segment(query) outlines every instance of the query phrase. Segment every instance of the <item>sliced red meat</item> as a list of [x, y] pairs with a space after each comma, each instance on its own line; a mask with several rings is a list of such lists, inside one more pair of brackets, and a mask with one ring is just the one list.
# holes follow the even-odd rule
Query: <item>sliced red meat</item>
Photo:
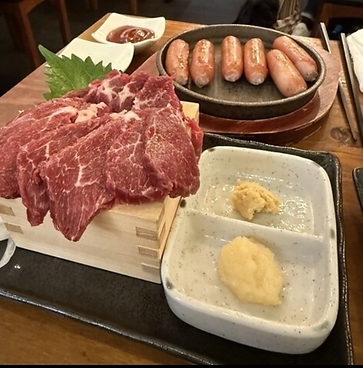
[[[39, 104], [27, 110], [14, 119], [11, 123], [0, 130], [0, 196], [7, 198], [15, 198], [19, 196], [19, 190], [16, 175], [16, 158], [20, 148], [32, 140], [37, 139], [49, 131], [56, 129], [64, 125], [74, 123], [78, 116], [80, 110], [87, 108], [90, 104], [81, 99], [59, 98]], [[106, 106], [102, 105], [103, 110]]]
[[57, 153], [63, 149], [76, 143], [78, 139], [86, 135], [103, 124], [105, 119], [95, 118], [87, 121], [63, 126], [57, 130], [50, 131], [37, 140], [33, 140], [29, 143], [21, 147], [17, 159], [17, 177], [19, 189], [23, 204], [27, 209], [27, 219], [32, 226], [40, 225], [43, 221], [49, 209], [49, 200], [46, 186], [39, 174], [39, 166], [50, 158], [53, 154]]
[[121, 203], [138, 204], [161, 200], [167, 196], [168, 192], [162, 188], [153, 186], [150, 180], [149, 174], [144, 164], [145, 144], [145, 124], [149, 123], [143, 119], [145, 118], [133, 112], [131, 112], [126, 115], [131, 123], [126, 131], [115, 140], [109, 151], [106, 164], [107, 188], [114, 194], [116, 203]]
[[112, 105], [112, 111], [119, 112], [123, 110], [130, 110], [132, 109], [135, 97], [137, 94], [143, 87], [146, 81], [150, 75], [144, 72], [140, 72], [132, 75], [129, 81], [113, 100], [111, 103]]
[[182, 110], [182, 106], [180, 101], [178, 97], [175, 92], [175, 89], [172, 78], [168, 76], [152, 76], [148, 78], [143, 87], [140, 91], [136, 96], [134, 102], [134, 109], [139, 110], [150, 107], [164, 107], [170, 104], [177, 109]]
[[195, 119], [185, 116], [185, 120], [190, 130], [190, 135], [191, 141], [194, 147], [196, 156], [198, 161], [201, 155], [203, 146], [203, 142], [204, 132], [196, 122]]
[[103, 80], [91, 83], [86, 89], [69, 93], [66, 97], [43, 103], [21, 114], [0, 131], [0, 163], [0, 196], [13, 199], [20, 194], [27, 209], [28, 220], [33, 225], [40, 225], [48, 210], [55, 226], [68, 240], [78, 241], [88, 225], [100, 211], [109, 209], [116, 203], [136, 204], [162, 200], [166, 197], [190, 196], [199, 189], [199, 173], [198, 162], [202, 148], [203, 133], [194, 120], [185, 116], [179, 99], [175, 93], [173, 81], [170, 77], [152, 77], [143, 72], [129, 75], [113, 71]]
[[72, 91], [67, 93], [65, 97], [80, 97], [88, 102], [93, 103], [98, 103], [103, 102], [111, 106], [114, 99], [117, 98], [118, 93], [123, 90], [124, 86], [129, 82], [131, 77], [125, 73], [121, 73], [117, 70], [113, 70], [107, 74], [104, 79], [100, 80], [96, 80], [89, 84], [89, 86], [83, 89]]
[[40, 176], [45, 181], [49, 198], [49, 211], [55, 227], [69, 240], [78, 241], [95, 215], [101, 211], [111, 208], [114, 202], [114, 195], [106, 189], [105, 165], [108, 151], [113, 142], [126, 128], [124, 119], [110, 119], [109, 122], [80, 139], [73, 145], [64, 149], [58, 153], [51, 156], [48, 161], [40, 166]]
[[151, 182], [155, 187], [164, 188], [167, 190], [170, 197], [176, 197], [180, 196], [185, 197], [195, 193], [200, 186], [198, 161], [195, 150], [187, 131], [183, 113], [169, 106], [161, 109], [156, 108], [149, 112], [147, 109], [142, 111], [148, 124], [145, 130], [145, 138], [146, 142], [144, 162], [149, 174]]
[[115, 202], [122, 203], [137, 204], [163, 200], [168, 195], [173, 197], [193, 195], [199, 187], [199, 170], [194, 147], [186, 130], [183, 114], [169, 105], [164, 108], [151, 108], [140, 110], [134, 110], [134, 123], [130, 125], [127, 131], [118, 137], [110, 148], [106, 164], [107, 188], [115, 193]]

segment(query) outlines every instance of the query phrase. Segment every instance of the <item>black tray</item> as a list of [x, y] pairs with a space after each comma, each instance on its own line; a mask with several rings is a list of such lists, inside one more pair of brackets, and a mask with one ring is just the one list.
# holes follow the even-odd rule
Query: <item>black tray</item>
[[356, 191], [360, 206], [363, 212], [363, 168], [354, 168], [352, 172], [353, 180], [356, 190]]
[[[345, 257], [345, 242], [342, 223], [342, 205], [341, 166], [336, 156], [326, 152], [305, 151], [292, 148], [274, 146], [256, 142], [245, 141], [207, 133], [204, 140], [204, 149], [220, 145], [239, 146], [288, 153], [308, 158], [316, 162], [326, 170], [331, 182], [336, 212], [338, 243], [340, 299], [337, 321], [331, 333], [323, 344], [313, 352], [308, 354], [294, 355], [270, 352], [238, 344], [197, 329], [181, 321], [169, 308], [161, 285], [71, 262], [18, 248], [7, 265], [0, 269], [0, 296], [39, 306], [90, 324], [95, 325], [153, 346], [197, 364], [259, 364], [263, 365], [274, 364], [288, 365], [303, 364], [350, 365], [354, 364], [348, 312], [348, 293]], [[7, 242], [3, 240], [0, 244], [0, 255], [4, 250]], [[15, 265], [20, 265], [21, 272], [14, 272]]]

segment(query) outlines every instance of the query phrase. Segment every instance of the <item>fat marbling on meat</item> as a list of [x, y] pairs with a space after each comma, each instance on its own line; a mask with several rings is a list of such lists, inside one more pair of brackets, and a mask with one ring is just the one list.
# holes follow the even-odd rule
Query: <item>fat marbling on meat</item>
[[40, 138], [32, 141], [21, 147], [17, 156], [17, 180], [22, 201], [27, 210], [27, 219], [32, 226], [40, 225], [43, 221], [49, 209], [49, 200], [47, 188], [39, 173], [41, 167], [51, 156], [65, 148], [72, 145], [77, 142], [79, 138], [85, 136], [105, 123], [105, 119], [100, 117], [73, 124], [68, 124], [56, 130], [53, 130], [47, 133]]
[[[28, 143], [33, 140], [41, 137], [48, 132], [59, 128], [68, 124], [72, 124], [77, 120], [80, 110], [86, 110], [91, 104], [79, 98], [58, 98], [50, 101], [47, 101], [33, 107], [21, 113], [11, 122], [0, 129], [0, 196], [6, 198], [16, 198], [20, 196], [19, 189], [16, 176], [17, 170], [16, 162], [20, 147]], [[100, 107], [101, 110], [108, 109], [103, 103]], [[98, 108], [92, 111], [94, 115], [98, 113]]]
[[[203, 132], [194, 120], [185, 116], [180, 100], [175, 93], [172, 79], [167, 76], [150, 76], [143, 72], [136, 73], [131, 76], [113, 71], [102, 80], [93, 82], [85, 89], [68, 93], [65, 97], [42, 103], [24, 112], [0, 130], [0, 142], [7, 142], [11, 155], [5, 150], [0, 162], [0, 197], [13, 198], [21, 195], [27, 210], [28, 220], [34, 226], [40, 224], [48, 210], [55, 226], [68, 240], [78, 241], [88, 225], [100, 211], [109, 209], [116, 203], [136, 204], [162, 200], [166, 197], [189, 196], [199, 189], [199, 173], [198, 162], [202, 148]], [[95, 115], [84, 113], [91, 105], [96, 111]]]

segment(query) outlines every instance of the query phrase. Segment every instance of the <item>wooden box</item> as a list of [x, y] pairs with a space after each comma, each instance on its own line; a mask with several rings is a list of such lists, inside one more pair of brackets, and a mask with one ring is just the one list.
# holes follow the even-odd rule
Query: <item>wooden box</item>
[[[160, 271], [161, 261], [171, 227], [180, 199], [167, 197], [164, 201], [141, 205], [116, 205], [110, 210], [99, 213], [89, 225], [79, 241], [73, 242], [66, 239], [63, 234], [56, 230], [48, 213], [42, 225], [32, 227], [27, 220], [25, 207], [22, 203], [21, 198], [11, 199], [0, 198], [0, 215], [11, 237], [18, 247], [83, 264], [156, 283], [161, 283]], [[198, 120], [199, 104], [191, 103], [183, 103], [185, 114]]]

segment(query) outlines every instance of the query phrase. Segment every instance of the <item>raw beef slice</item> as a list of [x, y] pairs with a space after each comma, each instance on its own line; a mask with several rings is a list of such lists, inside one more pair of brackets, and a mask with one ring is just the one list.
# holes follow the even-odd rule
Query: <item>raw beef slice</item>
[[106, 185], [109, 191], [114, 193], [116, 203], [138, 204], [161, 200], [165, 198], [168, 192], [162, 188], [153, 186], [150, 180], [149, 174], [144, 164], [144, 158], [146, 142], [145, 141], [145, 126], [147, 122], [141, 113], [141, 116], [134, 112], [130, 112], [125, 115], [132, 123], [127, 130], [116, 139], [110, 148], [107, 156], [106, 169]]
[[138, 72], [140, 73], [133, 74], [128, 82], [121, 91], [118, 92], [116, 97], [111, 101], [111, 106], [113, 111], [118, 112], [125, 110], [130, 110], [132, 109], [135, 97], [143, 87], [146, 81], [150, 75], [144, 72]]
[[[86, 101], [92, 103], [98, 103], [103, 102], [111, 107], [113, 104], [113, 100], [117, 99], [118, 93], [122, 91], [125, 85], [129, 82], [131, 78], [128, 74], [120, 72], [116, 70], [113, 70], [107, 74], [104, 79], [100, 80], [96, 80], [90, 83], [88, 87], [78, 90], [72, 91], [67, 93], [65, 97], [81, 97]], [[111, 111], [118, 112], [118, 110], [113, 110]]]
[[23, 204], [27, 209], [27, 219], [32, 226], [40, 225], [43, 221], [49, 209], [49, 200], [45, 184], [39, 174], [39, 165], [49, 159], [53, 154], [57, 153], [66, 147], [73, 145], [80, 138], [88, 134], [99, 127], [105, 119], [95, 118], [83, 122], [65, 125], [57, 130], [50, 131], [37, 140], [33, 140], [29, 143], [21, 147], [17, 159], [17, 177], [19, 189]]
[[79, 240], [88, 225], [97, 213], [103, 210], [111, 208], [114, 202], [114, 195], [106, 189], [105, 164], [108, 150], [114, 141], [125, 129], [125, 120], [114, 118], [109, 122], [79, 140], [72, 146], [66, 148], [58, 153], [51, 156], [49, 160], [40, 166], [40, 176], [45, 181], [49, 198], [49, 211], [55, 227], [68, 239], [74, 241]]
[[168, 76], [150, 76], [146, 81], [142, 89], [136, 94], [134, 101], [134, 105], [133, 109], [139, 110], [150, 107], [165, 107], [169, 104], [177, 109], [182, 110], [182, 106], [180, 101], [178, 97], [175, 92], [175, 89], [172, 78]]
[[185, 122], [181, 112], [169, 105], [164, 108], [151, 108], [133, 111], [137, 118], [127, 131], [118, 137], [110, 148], [107, 159], [106, 168], [106, 184], [108, 189], [114, 193], [116, 203], [138, 204], [164, 200], [167, 195], [173, 197], [193, 195], [199, 187], [199, 170], [194, 147], [186, 130]]
[[56, 129], [64, 125], [74, 123], [78, 116], [78, 112], [84, 107], [89, 104], [81, 99], [77, 99], [59, 98], [39, 104], [25, 111], [16, 117], [14, 121], [4, 127], [0, 131], [0, 196], [7, 198], [15, 198], [19, 197], [19, 190], [16, 175], [17, 170], [16, 165], [16, 160], [20, 147], [26, 144], [32, 140], [37, 139], [49, 131]]
[[161, 109], [154, 109], [153, 114], [144, 109], [142, 114], [146, 114], [146, 118], [148, 122], [145, 132], [145, 138], [146, 142], [145, 151], [145, 163], [152, 183], [156, 186], [167, 189], [169, 197], [176, 197], [180, 196], [185, 197], [196, 193], [200, 185], [199, 176], [198, 158], [196, 155], [194, 147], [186, 129], [186, 124], [183, 113], [169, 106]]

